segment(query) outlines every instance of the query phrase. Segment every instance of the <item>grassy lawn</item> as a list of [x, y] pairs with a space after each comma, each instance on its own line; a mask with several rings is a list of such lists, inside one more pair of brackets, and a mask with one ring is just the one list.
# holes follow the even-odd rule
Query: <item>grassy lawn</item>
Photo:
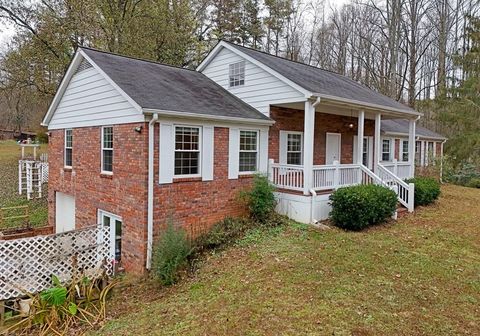
[[126, 282], [113, 298], [110, 320], [96, 335], [371, 335], [480, 335], [480, 190], [445, 185], [441, 200], [435, 205], [422, 209], [395, 222], [359, 233], [344, 232], [339, 230], [318, 231], [303, 225], [293, 224], [288, 228], [260, 239], [261, 235], [252, 234], [238, 246], [210, 257], [193, 276], [170, 288], [161, 288], [147, 280]]
[[[18, 195], [18, 161], [21, 156], [21, 150], [19, 145], [17, 145], [15, 141], [0, 141], [0, 207], [8, 207], [22, 205], [28, 205], [29, 207], [30, 222], [32, 226], [41, 226], [46, 225], [48, 218], [47, 201], [46, 197], [29, 201], [27, 200], [25, 195]], [[9, 222], [11, 223], [0, 223], [0, 229], [19, 225], [20, 223]], [[47, 148], [47, 145], [41, 145], [40, 153], [46, 152]], [[46, 183], [44, 186], [44, 190], [46, 193]]]

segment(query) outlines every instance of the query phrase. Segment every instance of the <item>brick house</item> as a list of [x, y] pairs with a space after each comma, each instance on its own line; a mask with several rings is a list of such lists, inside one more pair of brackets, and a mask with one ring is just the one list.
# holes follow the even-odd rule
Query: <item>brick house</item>
[[[78, 49], [43, 121], [50, 134], [49, 159], [49, 222], [59, 232], [96, 224], [110, 226], [112, 238], [112, 257], [120, 261], [127, 271], [139, 273], [150, 268], [153, 238], [169, 219], [194, 233], [197, 226], [209, 226], [225, 217], [245, 214], [245, 208], [237, 199], [238, 191], [248, 188], [255, 172], [268, 173], [271, 180], [277, 187], [278, 211], [306, 223], [326, 218], [329, 212], [328, 195], [337, 187], [361, 183], [380, 183], [396, 190], [400, 203], [412, 211], [414, 187], [401, 180], [414, 174], [415, 124], [421, 114], [395, 101], [340, 75], [221, 41], [194, 71], [84, 48]], [[393, 158], [384, 156], [381, 127], [383, 120], [404, 120], [408, 124], [406, 161], [394, 169], [387, 166]]]

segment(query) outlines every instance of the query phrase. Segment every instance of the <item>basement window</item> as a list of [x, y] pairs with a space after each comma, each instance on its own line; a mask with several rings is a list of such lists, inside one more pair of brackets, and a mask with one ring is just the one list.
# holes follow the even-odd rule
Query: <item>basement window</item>
[[65, 142], [64, 161], [64, 165], [67, 169], [72, 167], [72, 161], [73, 155], [72, 157], [73, 145], [73, 130], [71, 129], [66, 129], [65, 132]]
[[111, 174], [113, 171], [113, 127], [110, 126], [106, 127], [102, 127], [102, 173]]
[[232, 64], [229, 65], [229, 85], [230, 87], [234, 87], [241, 86], [245, 84], [245, 63], [246, 62], [243, 61]]

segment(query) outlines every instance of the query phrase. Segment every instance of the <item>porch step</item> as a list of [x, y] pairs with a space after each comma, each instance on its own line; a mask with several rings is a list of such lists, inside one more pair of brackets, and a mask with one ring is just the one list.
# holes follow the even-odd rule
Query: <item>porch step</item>
[[396, 213], [397, 211], [397, 219], [402, 217], [408, 214], [408, 209], [403, 206], [397, 206]]

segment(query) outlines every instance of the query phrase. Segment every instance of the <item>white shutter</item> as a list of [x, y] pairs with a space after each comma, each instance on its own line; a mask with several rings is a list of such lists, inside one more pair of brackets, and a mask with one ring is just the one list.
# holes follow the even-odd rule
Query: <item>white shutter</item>
[[357, 160], [358, 142], [358, 136], [354, 136], [353, 143], [353, 153], [352, 157], [353, 159], [353, 163], [355, 163], [355, 165], [358, 161]]
[[239, 169], [239, 128], [229, 128], [229, 143], [228, 166], [228, 179], [238, 179]]
[[201, 155], [202, 159], [202, 181], [209, 181], [213, 180], [214, 168], [214, 126], [204, 126], [202, 136], [202, 151]]
[[259, 133], [259, 172], [263, 173], [267, 173], [268, 169], [268, 139], [269, 141], [268, 135], [269, 137], [268, 129], [261, 129]]
[[174, 174], [174, 128], [173, 124], [160, 123], [159, 150], [159, 183], [162, 184], [172, 183]]
[[288, 132], [286, 131], [280, 131], [279, 134], [279, 163], [282, 164], [287, 164], [287, 142]]

